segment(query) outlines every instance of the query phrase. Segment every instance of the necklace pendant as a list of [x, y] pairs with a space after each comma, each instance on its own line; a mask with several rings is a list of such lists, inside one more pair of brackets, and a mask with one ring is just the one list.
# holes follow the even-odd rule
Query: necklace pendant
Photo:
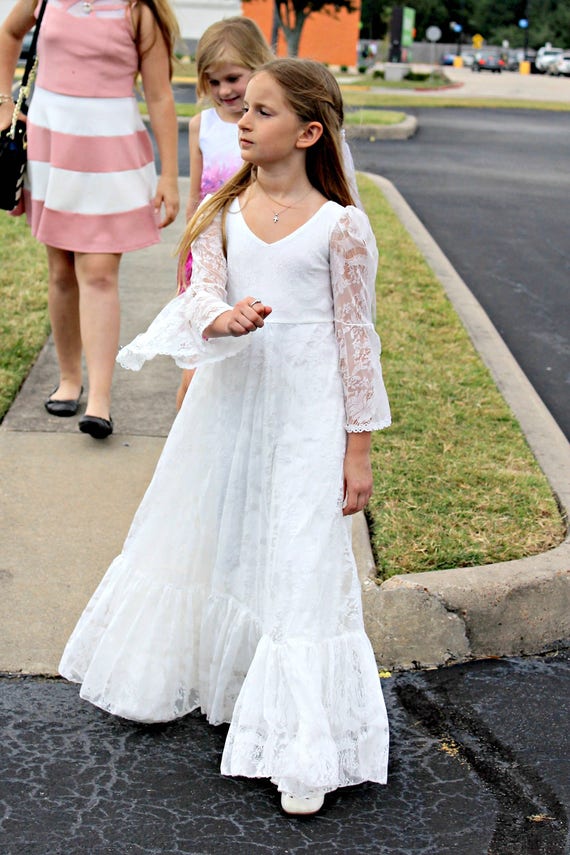
[[279, 213], [275, 212], [274, 211], [273, 217], [273, 221], [274, 223], [278, 223], [279, 221]]
[[83, 8], [86, 15], [90, 14], [93, 8], [92, 3], [90, 0], [84, 0], [83, 4]]

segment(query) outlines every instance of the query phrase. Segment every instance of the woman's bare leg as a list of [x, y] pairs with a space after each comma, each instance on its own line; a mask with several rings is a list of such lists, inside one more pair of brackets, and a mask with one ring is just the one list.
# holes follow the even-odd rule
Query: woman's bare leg
[[196, 369], [184, 369], [182, 373], [180, 384], [176, 394], [176, 406], [177, 410], [180, 410], [187, 391], [194, 375]]
[[59, 366], [60, 375], [58, 388], [51, 396], [52, 400], [73, 400], [78, 398], [82, 384], [82, 376], [81, 355], [82, 349], [79, 316], [79, 293], [74, 264], [74, 254], [67, 251], [47, 246], [48, 270], [48, 308]]
[[75, 253], [75, 270], [79, 287], [79, 307], [81, 338], [86, 359], [89, 387], [89, 392], [85, 413], [89, 415], [109, 419], [110, 409], [111, 387], [119, 340], [120, 312], [118, 286], [118, 277], [121, 254]]

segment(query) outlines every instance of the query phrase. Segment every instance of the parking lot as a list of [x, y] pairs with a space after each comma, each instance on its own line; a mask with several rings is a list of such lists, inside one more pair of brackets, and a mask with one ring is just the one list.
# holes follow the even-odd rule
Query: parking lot
[[[473, 73], [470, 68], [444, 67], [444, 72], [453, 84], [461, 84], [452, 89], [447, 88], [438, 91], [430, 90], [427, 94], [432, 97], [439, 94], [446, 97], [455, 96], [459, 99], [470, 98], [502, 98], [525, 99], [537, 101], [570, 102], [570, 78], [558, 77], [540, 74], [521, 75], [517, 72], [503, 72], [499, 74], [481, 74]], [[414, 66], [414, 70], [427, 70], [429, 66]]]

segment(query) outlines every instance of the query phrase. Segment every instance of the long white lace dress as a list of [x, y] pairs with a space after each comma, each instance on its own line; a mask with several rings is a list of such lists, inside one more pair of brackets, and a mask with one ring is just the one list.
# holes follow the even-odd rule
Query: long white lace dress
[[[134, 369], [157, 353], [170, 353], [182, 367], [200, 365], [167, 440], [153, 478], [134, 519], [121, 554], [113, 562], [77, 624], [59, 664], [62, 676], [82, 683], [81, 696], [112, 714], [143, 722], [169, 721], [200, 707], [212, 723], [230, 722], [221, 765], [222, 774], [269, 778], [282, 790], [301, 796], [367, 781], [386, 782], [389, 728], [374, 656], [363, 626], [360, 589], [351, 547], [350, 519], [341, 516], [346, 432], [385, 428], [391, 420], [379, 362], [380, 343], [369, 317], [378, 253], [367, 218], [360, 210], [327, 202], [306, 224], [284, 239], [268, 244], [257, 238], [246, 225], [236, 199], [227, 218], [227, 263], [223, 253], [219, 217], [194, 244], [194, 274], [188, 291], [171, 301], [144, 333], [120, 352], [119, 362]], [[219, 314], [250, 293], [274, 308], [262, 329], [241, 338], [202, 339], [202, 331]]]

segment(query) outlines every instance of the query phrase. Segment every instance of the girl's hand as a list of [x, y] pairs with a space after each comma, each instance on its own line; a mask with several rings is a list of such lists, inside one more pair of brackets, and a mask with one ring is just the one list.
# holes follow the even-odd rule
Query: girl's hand
[[164, 228], [174, 221], [177, 215], [179, 208], [179, 196], [177, 179], [161, 176], [158, 181], [156, 193], [153, 202], [153, 206], [158, 216], [163, 205], [164, 207], [164, 215], [159, 224], [159, 228]]
[[246, 335], [264, 326], [264, 318], [270, 314], [272, 309], [254, 297], [248, 296], [237, 303], [232, 310], [221, 313], [204, 332], [204, 338], [227, 336], [232, 336], [236, 337]]
[[343, 515], [351, 515], [363, 509], [369, 501], [373, 491], [373, 479], [370, 458], [370, 433], [349, 433], [344, 462], [344, 494]]

